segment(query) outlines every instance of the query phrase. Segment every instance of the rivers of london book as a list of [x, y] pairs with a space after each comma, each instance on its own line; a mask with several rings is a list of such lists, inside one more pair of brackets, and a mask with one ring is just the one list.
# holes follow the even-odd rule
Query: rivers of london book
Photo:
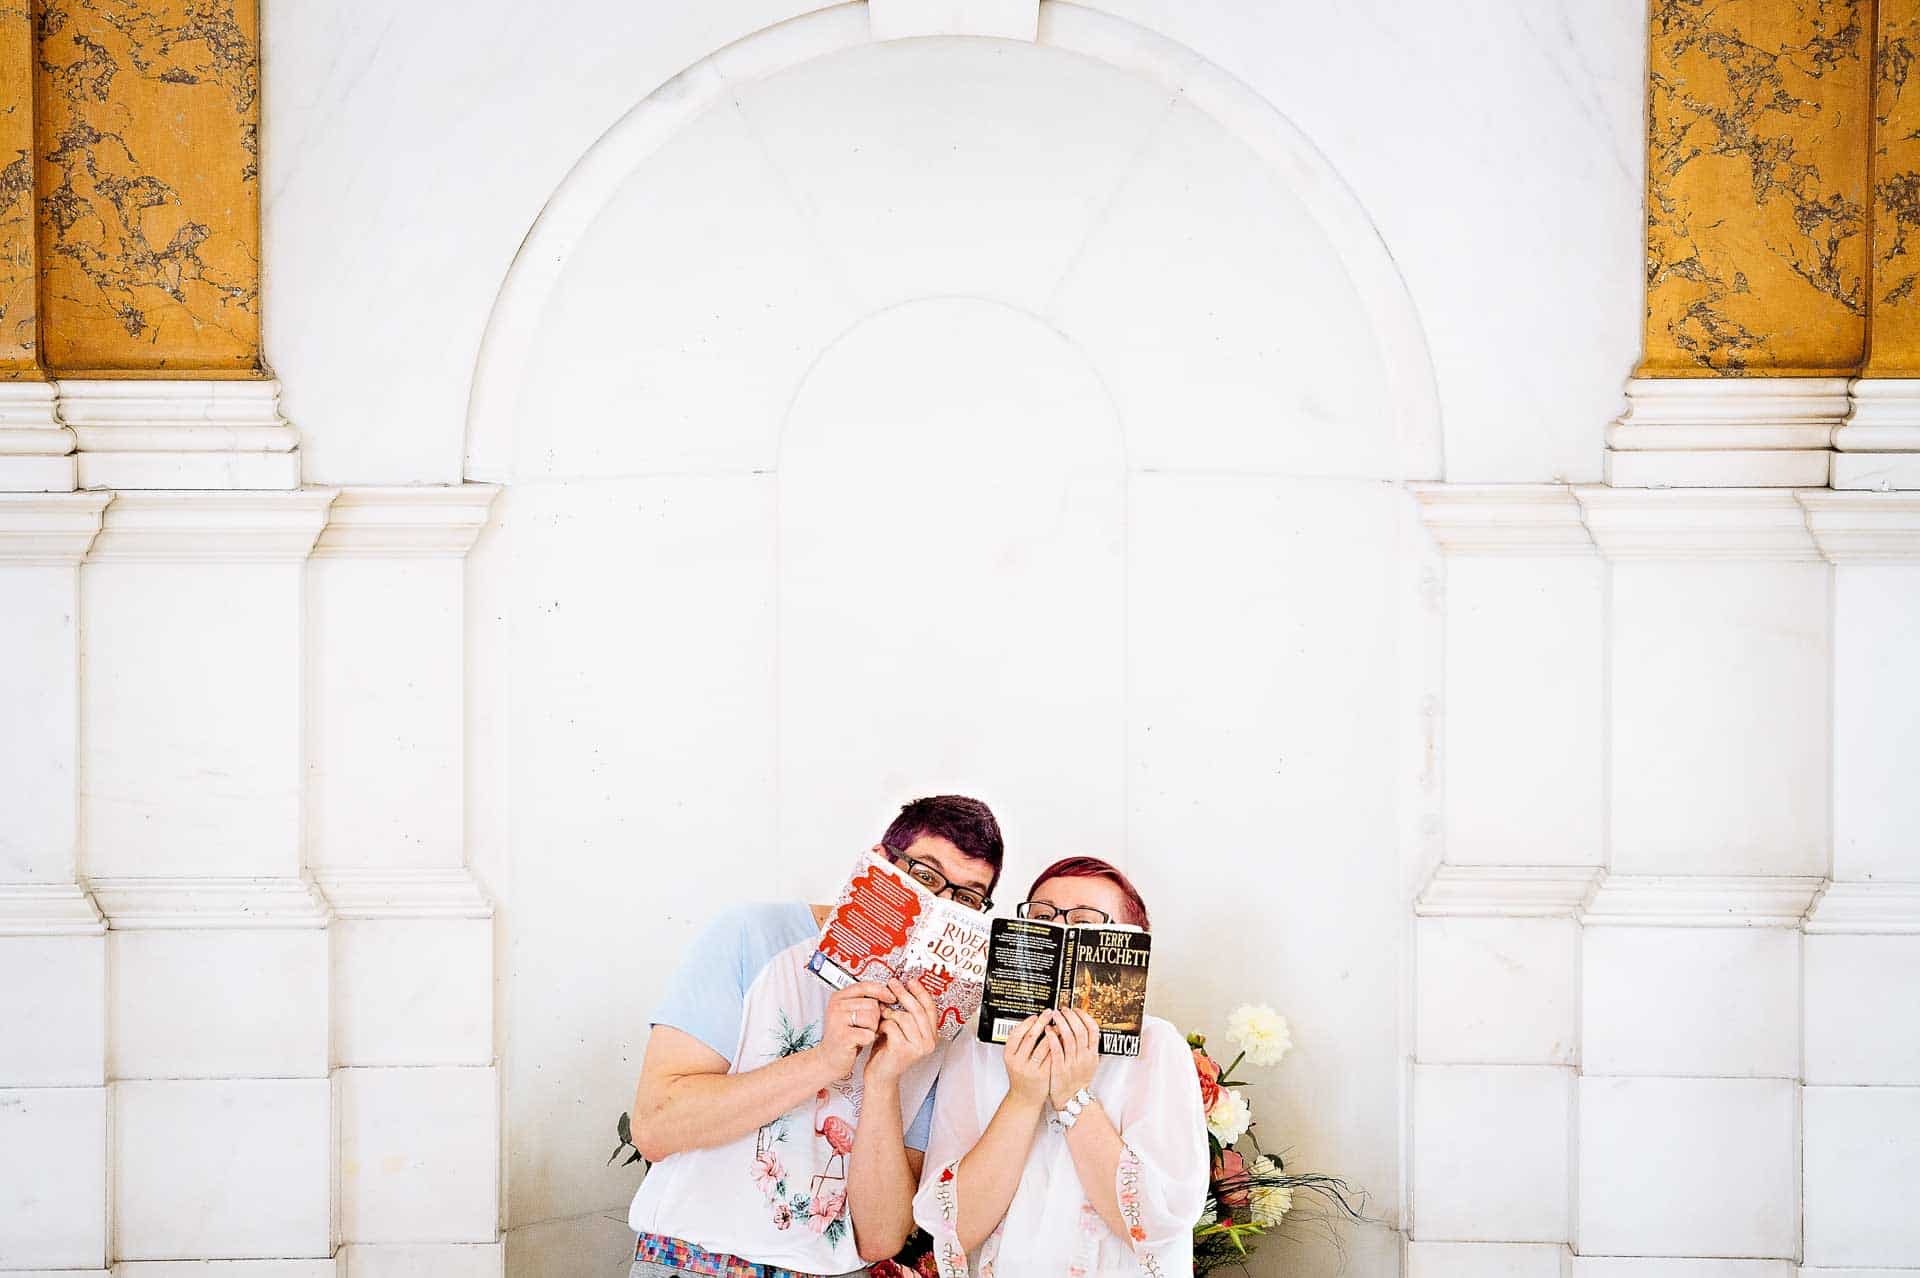
[[988, 916], [932, 893], [886, 859], [869, 852], [863, 856], [829, 914], [808, 968], [835, 989], [860, 981], [908, 980], [917, 976], [936, 1003], [940, 1037], [955, 1038], [978, 1009], [983, 991], [988, 935]]
[[1139, 928], [1117, 924], [1071, 925], [1014, 918], [993, 920], [986, 961], [985, 992], [978, 1028], [979, 1041], [1003, 1044], [1018, 1021], [1051, 1008], [1077, 1008], [1091, 1014], [1101, 1027], [1099, 1049], [1104, 1055], [1135, 1056], [1139, 1055], [1152, 936]]

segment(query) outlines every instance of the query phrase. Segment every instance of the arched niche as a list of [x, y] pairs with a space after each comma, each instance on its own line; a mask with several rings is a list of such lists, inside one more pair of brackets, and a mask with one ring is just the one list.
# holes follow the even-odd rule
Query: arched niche
[[467, 473], [507, 485], [473, 564], [475, 864], [502, 899], [508, 1228], [612, 1210], [627, 1187], [587, 1154], [631, 1095], [646, 1012], [694, 927], [724, 900], [823, 894], [899, 799], [937, 787], [975, 790], [996, 804], [1011, 838], [1006, 900], [1054, 855], [1096, 851], [1136, 870], [1163, 931], [1190, 940], [1157, 969], [1156, 1008], [1187, 1024], [1251, 997], [1282, 1003], [1313, 1043], [1261, 1111], [1307, 1164], [1335, 1167], [1396, 1201], [1406, 730], [1422, 691], [1404, 681], [1401, 480], [1439, 476], [1438, 433], [1424, 344], [1404, 288], [1364, 214], [1312, 146], [1266, 105], [1189, 51], [1091, 10], [1045, 4], [1037, 43], [946, 38], [872, 43], [862, 6], [833, 8], [763, 32], [691, 68], [643, 102], [579, 161], [528, 237], [498, 300], [475, 378]]
[[[879, 307], [926, 295], [979, 295], [1034, 311], [1074, 340], [1116, 385], [1136, 466], [1155, 468], [1239, 460], [1295, 472], [1439, 480], [1442, 450], [1431, 366], [1411, 297], [1365, 212], [1310, 141], [1257, 95], [1187, 49], [1109, 15], [1049, 0], [1036, 44], [954, 38], [871, 43], [864, 4], [839, 5], [767, 29], [689, 68], [640, 103], [575, 164], [532, 228], [495, 303], [476, 370], [467, 431], [467, 478], [498, 483], [584, 464], [620, 469], [765, 460], [776, 445], [763, 406], [790, 394], [806, 364], [843, 328]], [[582, 397], [638, 389], [619, 422], [578, 420]], [[566, 321], [598, 311], [623, 318], [583, 346]], [[580, 391], [544, 403], [527, 392], [553, 371]], [[1239, 429], [1249, 402], [1262, 406], [1262, 430]], [[1208, 437], [1212, 420], [1233, 424], [1231, 440]], [[639, 243], [627, 231], [638, 219], [658, 237]], [[777, 347], [786, 359], [751, 360]]]

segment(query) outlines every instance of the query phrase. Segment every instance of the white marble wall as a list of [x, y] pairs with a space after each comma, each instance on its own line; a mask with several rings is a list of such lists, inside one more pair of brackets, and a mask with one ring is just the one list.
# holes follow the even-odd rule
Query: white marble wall
[[5, 667], [28, 714], [8, 721], [8, 861], [0, 879], [0, 1007], [9, 1027], [0, 1056], [0, 1271], [113, 1272], [135, 1278], [218, 1271], [240, 1278], [335, 1278], [355, 1274], [479, 1274], [500, 1272], [498, 1083], [492, 1032], [492, 909], [464, 868], [462, 805], [464, 555], [485, 516], [492, 488], [0, 495], [0, 584], [8, 597]]
[[[0, 700], [33, 730], [0, 730], [0, 1014], [37, 1032], [0, 1038], [1, 1271], [118, 1271], [125, 1278], [439, 1278], [616, 1272], [634, 1171], [602, 1166], [644, 1047], [644, 1011], [689, 932], [722, 897], [818, 895], [900, 799], [938, 786], [988, 796], [1012, 837], [1008, 895], [1057, 853], [1111, 854], [1135, 870], [1167, 935], [1209, 938], [1158, 968], [1163, 1011], [1197, 1024], [1252, 996], [1288, 1011], [1299, 1046], [1255, 1098], [1264, 1133], [1370, 1190], [1380, 1225], [1343, 1235], [1345, 1273], [1433, 1278], [1824, 1278], [1920, 1271], [1905, 1199], [1920, 1133], [1920, 1051], [1906, 1007], [1920, 961], [1920, 809], [1912, 800], [1916, 512], [1899, 496], [1611, 492], [1590, 488], [1638, 336], [1644, 9], [1488, 0], [1443, 7], [1171, 3], [620, 6], [597, 0], [534, 8], [266, 6], [268, 337], [310, 489], [288, 492], [0, 495]], [[1268, 1272], [1333, 1274], [1343, 1256], [1307, 1231], [1265, 1252]], [[984, 14], [1012, 42], [913, 40], [935, 11]], [[1444, 479], [1419, 497], [1442, 567], [1399, 482]]]
[[[1450, 773], [1488, 753], [1482, 718], [1544, 703], [1557, 712], [1550, 732], [1506, 736], [1518, 774], [1547, 789], [1511, 811], [1518, 826], [1490, 839], [1486, 811], [1449, 795], [1445, 858], [1419, 904], [1410, 1272], [1672, 1276], [1890, 1273], [1920, 1270], [1920, 1249], [1895, 1186], [1913, 1183], [1914, 1065], [1896, 994], [1920, 956], [1920, 834], [1886, 772], [1915, 711], [1913, 679], [1895, 666], [1899, 616], [1920, 593], [1920, 507], [1900, 494], [1434, 487], [1419, 492], [1424, 514], [1447, 558], [1446, 758]], [[1535, 640], [1559, 654], [1539, 692], [1485, 682], [1487, 661]], [[1598, 793], [1603, 799], [1572, 853], [1537, 816]], [[1872, 831], [1873, 856], [1848, 855], [1849, 831]], [[1569, 635], [1549, 629], [1569, 616], [1587, 619]], [[1509, 665], [1521, 680], [1540, 678], [1524, 658]], [[1483, 629], [1497, 607], [1499, 637]]]

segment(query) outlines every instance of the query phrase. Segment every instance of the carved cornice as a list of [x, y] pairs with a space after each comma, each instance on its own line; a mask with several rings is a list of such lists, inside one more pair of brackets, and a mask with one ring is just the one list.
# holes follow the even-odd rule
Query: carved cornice
[[1726, 927], [1798, 926], [1826, 880], [1816, 877], [1704, 876], [1629, 876], [1609, 874], [1601, 883], [1581, 915], [1586, 925]]
[[41, 432], [58, 433], [66, 446], [65, 451], [72, 451], [73, 436], [61, 430], [56, 389], [49, 381], [0, 381], [0, 453], [26, 451], [16, 438], [23, 432]]
[[468, 484], [432, 487], [349, 487], [338, 490], [313, 553], [316, 558], [334, 557], [461, 558], [470, 550], [486, 521], [490, 507], [499, 490], [494, 485]]
[[112, 930], [325, 928], [330, 917], [327, 902], [307, 879], [290, 877], [256, 878], [232, 877], [128, 877], [90, 880], [89, 887]]
[[305, 559], [314, 545], [336, 493], [330, 489], [303, 489], [287, 491], [143, 491], [120, 493], [109, 507], [89, 561], [139, 560], [184, 562], [291, 561]]
[[78, 439], [78, 478], [85, 487], [142, 490], [192, 489], [284, 491], [300, 487], [299, 432], [279, 414], [279, 383], [271, 380], [63, 379], [59, 382], [60, 414]]
[[1845, 423], [1835, 431], [1831, 446], [1842, 452], [1903, 452], [1920, 450], [1920, 378], [1861, 378], [1853, 382], [1850, 389], [1851, 407]]
[[1803, 508], [1792, 491], [1777, 489], [1721, 488], [1674, 490], [1578, 486], [1572, 490], [1583, 508], [1586, 524], [1602, 554], [1614, 560], [1662, 559], [1812, 561], [1820, 557]]
[[1920, 492], [1812, 491], [1797, 494], [1820, 554], [1835, 563], [1920, 563]]
[[92, 897], [76, 883], [50, 884], [0, 884], [0, 936], [101, 935], [106, 931], [106, 924]]
[[1817, 934], [1920, 934], [1920, 882], [1867, 881], [1830, 883], [1808, 914], [1804, 930]]
[[200, 449], [284, 451], [298, 444], [297, 434], [279, 411], [279, 382], [272, 380], [179, 379], [61, 379], [58, 383], [60, 417], [79, 434], [83, 448], [105, 447], [133, 451]]
[[1576, 916], [1591, 896], [1603, 872], [1597, 867], [1491, 867], [1440, 865], [1415, 904], [1415, 914], [1421, 917], [1527, 917]]
[[1634, 378], [1627, 385], [1629, 411], [1607, 429], [1607, 446], [1624, 451], [1825, 449], [1830, 446], [1834, 431], [1847, 416], [1851, 405], [1848, 380], [1842, 377], [1744, 378]]
[[1423, 521], [1448, 556], [1578, 556], [1597, 552], [1610, 560], [1625, 560], [1904, 561], [1920, 556], [1920, 494], [1741, 488], [1644, 489], [1603, 486], [1410, 484]]
[[1583, 521], [1583, 511], [1567, 484], [1458, 485], [1422, 483], [1408, 486], [1419, 506], [1421, 518], [1443, 551], [1450, 555], [1529, 556], [1594, 555], [1594, 542]]
[[[1824, 878], [1793, 876], [1649, 876], [1612, 874], [1595, 867], [1481, 866], [1440, 865], [1415, 903], [1417, 917], [1576, 918], [1585, 926], [1798, 927], [1827, 883]], [[1920, 884], [1916, 884], [1907, 897], [1885, 892], [1862, 909], [1890, 919], [1907, 910], [1920, 931]], [[1886, 930], [1832, 926], [1821, 930]], [[1834, 891], [1851, 890], [1851, 885], [1835, 885]]]
[[21, 563], [51, 565], [77, 565], [94, 543], [102, 525], [102, 513], [114, 497], [110, 493], [72, 492], [68, 493], [0, 493], [0, 563]]
[[350, 919], [457, 918], [490, 919], [494, 908], [468, 869], [461, 867], [417, 869], [371, 867], [316, 869], [313, 874], [337, 918]]

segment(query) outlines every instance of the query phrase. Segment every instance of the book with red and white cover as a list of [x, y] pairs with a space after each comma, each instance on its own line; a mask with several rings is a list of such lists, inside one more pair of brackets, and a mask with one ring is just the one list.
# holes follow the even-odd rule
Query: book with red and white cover
[[985, 914], [933, 894], [889, 860], [871, 852], [863, 855], [828, 916], [808, 969], [836, 989], [856, 982], [919, 979], [937, 1004], [939, 1036], [951, 1040], [971, 1021], [981, 1002], [990, 922]]

